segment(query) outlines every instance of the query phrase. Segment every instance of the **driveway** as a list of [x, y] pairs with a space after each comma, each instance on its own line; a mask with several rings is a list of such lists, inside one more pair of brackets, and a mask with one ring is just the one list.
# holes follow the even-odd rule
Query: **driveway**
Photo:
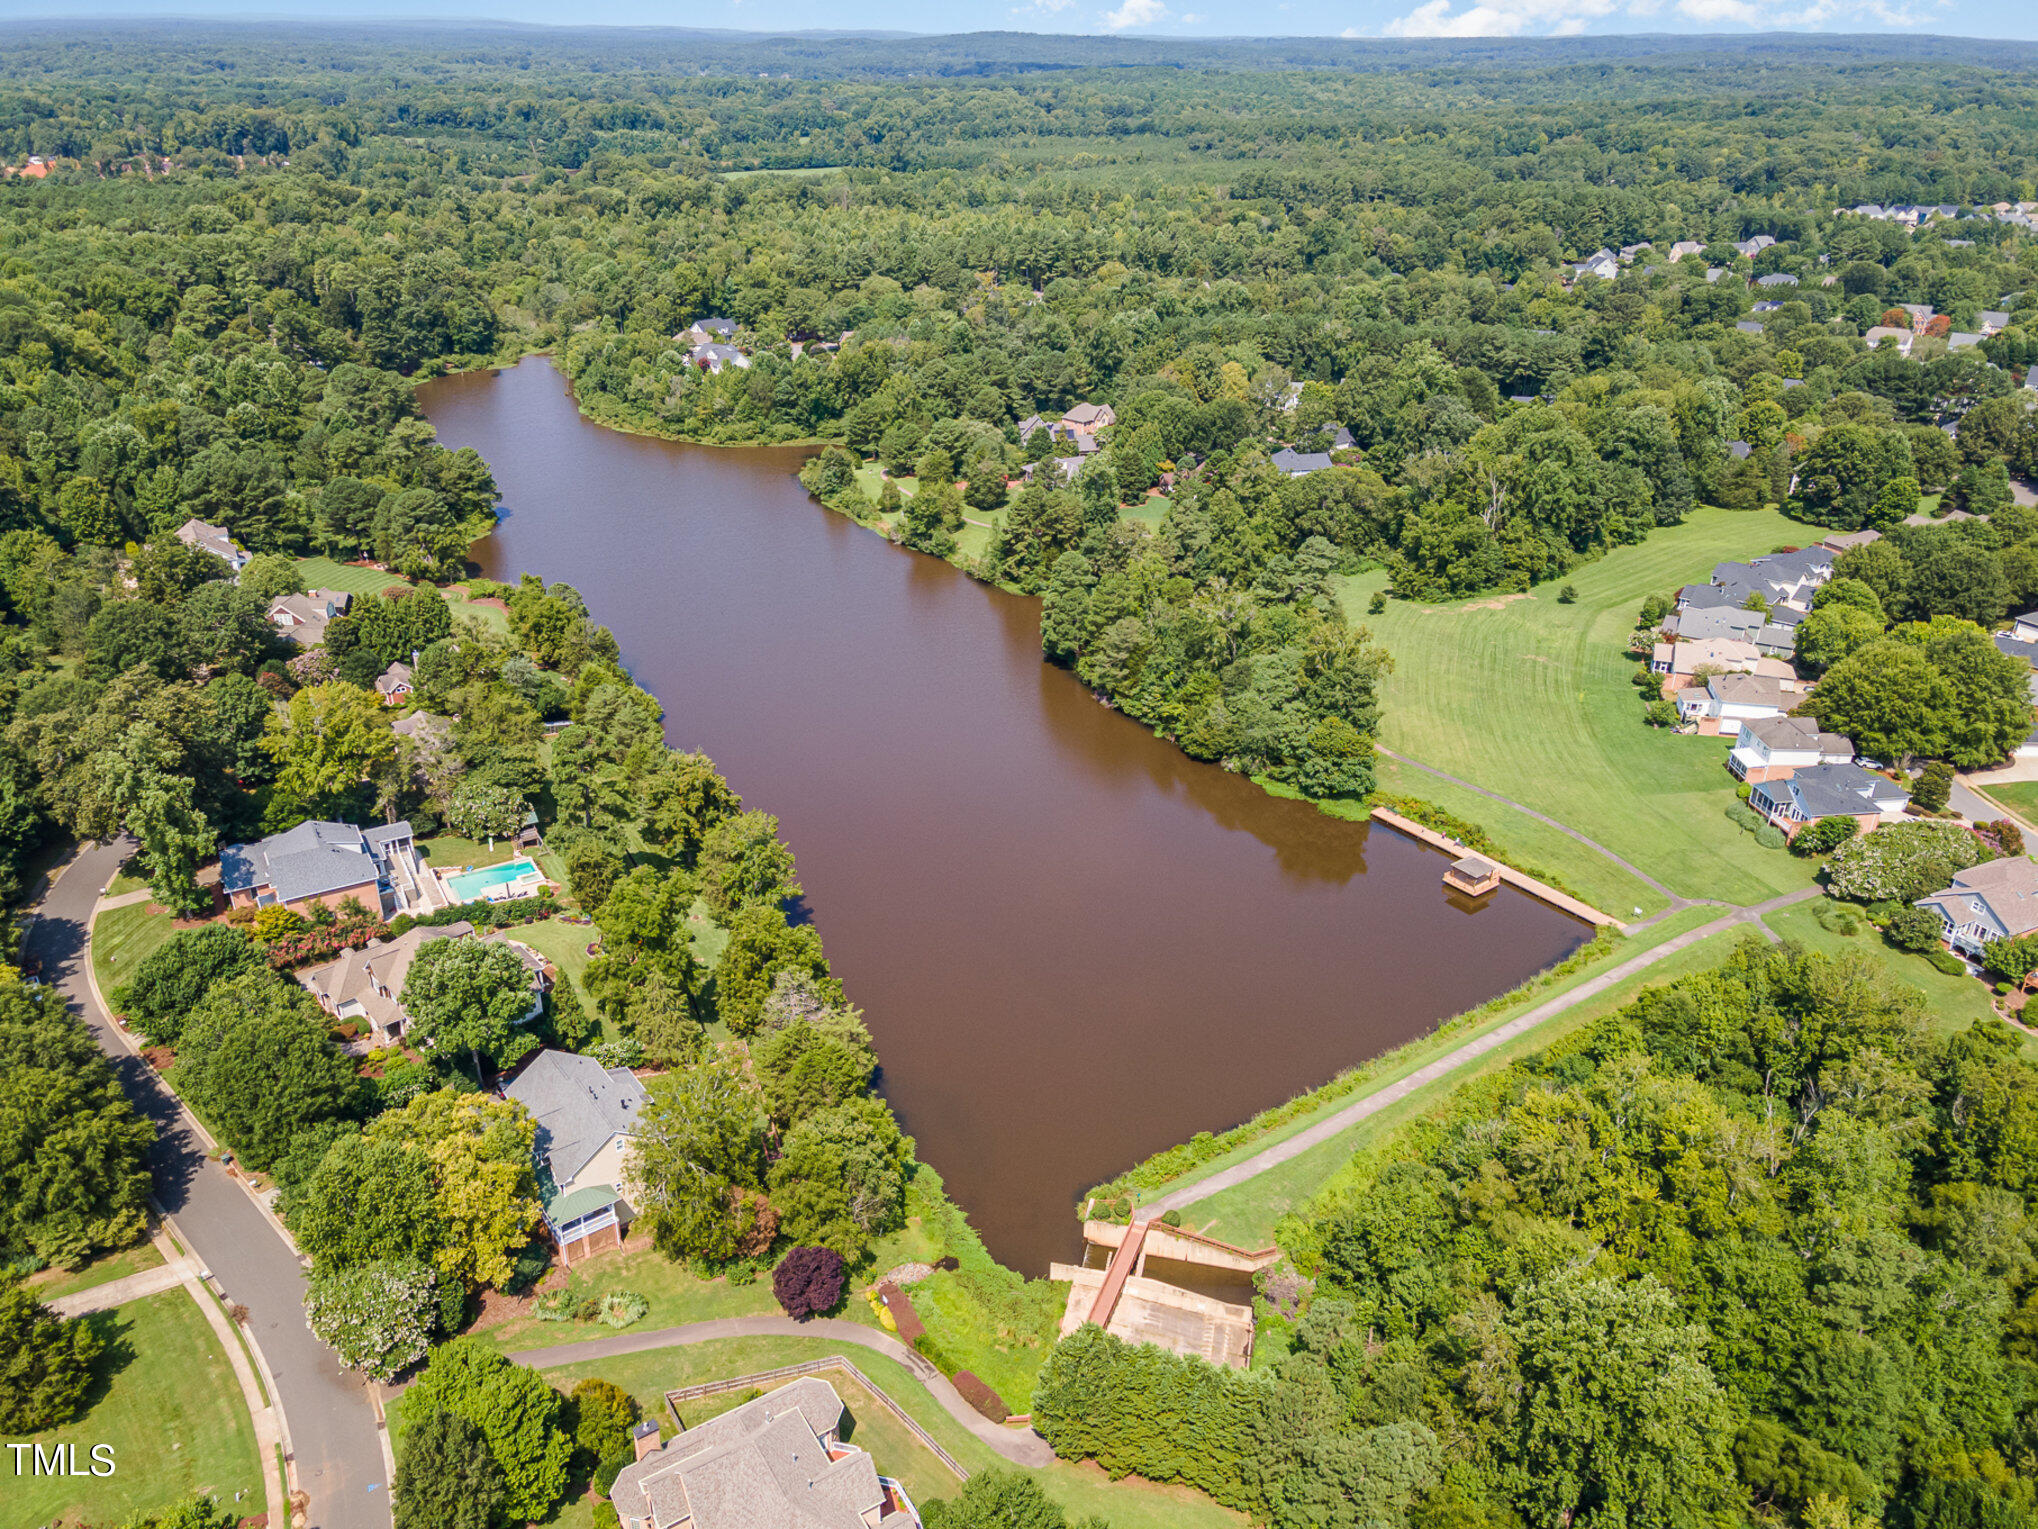
[[366, 1385], [311, 1334], [302, 1313], [305, 1278], [295, 1253], [226, 1170], [208, 1158], [169, 1089], [125, 1045], [93, 997], [87, 977], [89, 928], [94, 904], [133, 845], [130, 841], [86, 848], [65, 869], [45, 899], [25, 950], [40, 961], [42, 976], [88, 1024], [138, 1109], [154, 1122], [160, 1135], [151, 1157], [156, 1199], [175, 1222], [178, 1234], [214, 1274], [229, 1300], [249, 1308], [248, 1332], [259, 1346], [273, 1374], [294, 1455], [298, 1487], [310, 1495], [309, 1529], [389, 1529], [391, 1519], [381, 1443]]

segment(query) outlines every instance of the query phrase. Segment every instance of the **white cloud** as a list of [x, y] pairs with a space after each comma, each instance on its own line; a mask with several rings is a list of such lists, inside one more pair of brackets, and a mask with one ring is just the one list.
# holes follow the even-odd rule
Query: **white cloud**
[[1453, 13], [1453, 0], [1427, 0], [1410, 12], [1387, 23], [1384, 34], [1405, 37], [1462, 37], [1515, 36], [1530, 31], [1547, 35], [1577, 35], [1592, 20], [1614, 13], [1618, 8], [1618, 0], [1485, 0]]
[[1152, 26], [1167, 18], [1170, 14], [1163, 0], [1125, 0], [1116, 10], [1105, 12], [1102, 18], [1105, 27], [1114, 31], [1128, 28]]
[[[1387, 36], [1448, 38], [1582, 35], [1594, 21], [1617, 15], [1648, 18], [1664, 8], [1665, 0], [1423, 0], [1410, 11], [1387, 22], [1381, 31]], [[1891, 27], [1914, 27], [1926, 19], [1920, 0], [1803, 0], [1791, 9], [1769, 10], [1761, 0], [1673, 0], [1676, 13], [1702, 24], [1798, 28], [1820, 27], [1830, 23], [1868, 23]], [[1341, 34], [1348, 39], [1369, 34], [1354, 26]], [[1930, 0], [1943, 9], [1950, 0]]]
[[1206, 21], [1207, 17], [1200, 13], [1190, 12], [1184, 12], [1178, 19], [1185, 25], [1200, 25]]
[[1077, 0], [1031, 0], [1026, 6], [1013, 6], [1008, 13], [1011, 17], [1022, 17], [1031, 15], [1054, 14], [1066, 10], [1075, 4]]

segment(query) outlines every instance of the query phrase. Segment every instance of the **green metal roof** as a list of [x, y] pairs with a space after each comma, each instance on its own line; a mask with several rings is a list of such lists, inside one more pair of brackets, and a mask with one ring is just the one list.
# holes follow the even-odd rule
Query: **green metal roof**
[[610, 1185], [589, 1185], [552, 1199], [545, 1207], [546, 1219], [556, 1227], [561, 1227], [580, 1217], [594, 1213], [615, 1203], [621, 1198], [617, 1190]]

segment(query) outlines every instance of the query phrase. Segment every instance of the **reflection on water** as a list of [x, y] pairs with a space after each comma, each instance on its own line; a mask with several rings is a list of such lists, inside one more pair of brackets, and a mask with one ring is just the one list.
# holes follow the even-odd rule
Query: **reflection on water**
[[1507, 887], [1468, 906], [1441, 887], [1446, 858], [1392, 831], [1335, 819], [1184, 756], [1038, 658], [1038, 603], [989, 589], [817, 507], [793, 479], [803, 451], [695, 448], [607, 431], [581, 419], [549, 363], [533, 359], [509, 371], [432, 381], [420, 394], [445, 443], [478, 448], [502, 485], [508, 519], [475, 552], [492, 578], [531, 571], [576, 585], [618, 638], [634, 675], [664, 702], [671, 742], [710, 753], [750, 804], [779, 814], [834, 967], [869, 1018], [889, 1099], [997, 1256], [1032, 1274], [1077, 1253], [1076, 1199], [1084, 1188], [1202, 1129], [1220, 1130], [1511, 986], [1580, 943], [1584, 927]]

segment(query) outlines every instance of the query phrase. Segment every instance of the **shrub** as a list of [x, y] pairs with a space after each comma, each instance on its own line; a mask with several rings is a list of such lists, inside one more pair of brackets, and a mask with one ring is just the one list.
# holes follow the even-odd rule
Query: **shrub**
[[1755, 840], [1759, 846], [1769, 849], [1783, 849], [1788, 841], [1782, 829], [1772, 824], [1765, 823], [1755, 830]]
[[1925, 958], [1929, 964], [1942, 973], [1951, 976], [1958, 976], [1966, 974], [1967, 968], [1959, 958], [1944, 950], [1936, 950], [1926, 953]]
[[1002, 1424], [1010, 1415], [1009, 1409], [995, 1391], [967, 1369], [956, 1371], [951, 1378], [957, 1390], [972, 1407], [994, 1424]]
[[569, 1406], [566, 1417], [578, 1453], [589, 1463], [598, 1463], [622, 1453], [626, 1459], [631, 1449], [630, 1431], [643, 1415], [640, 1407], [631, 1394], [607, 1380], [590, 1378], [578, 1382], [569, 1393]]
[[[611, 1502], [604, 1500], [594, 1506], [591, 1523], [593, 1529], [620, 1529], [619, 1511]], [[614, 1478], [611, 1474], [608, 1484], [612, 1486]]]
[[1387, 598], [1384, 591], [1377, 591], [1372, 595], [1367, 608], [1368, 614], [1377, 615], [1386, 612]]
[[411, 1258], [372, 1262], [314, 1277], [304, 1300], [310, 1329], [348, 1365], [382, 1381], [391, 1379], [425, 1357], [442, 1310], [435, 1275], [428, 1266]]
[[1911, 799], [1914, 805], [1934, 813], [1944, 810], [1948, 804], [1954, 773], [1951, 765], [1943, 761], [1934, 761], [1925, 768], [1911, 785]]
[[1558, 603], [1569, 604], [1575, 603], [1578, 597], [1578, 593], [1574, 585], [1568, 583], [1562, 586], [1558, 594]]
[[1833, 855], [1827, 871], [1829, 887], [1837, 894], [1862, 903], [1888, 899], [1909, 902], [1946, 887], [1955, 873], [1979, 863], [1983, 856], [1979, 839], [1958, 824], [1916, 821], [1893, 825], [1843, 844]]
[[829, 1311], [841, 1302], [846, 1284], [845, 1262], [840, 1254], [831, 1249], [801, 1245], [790, 1250], [774, 1272], [773, 1294], [788, 1316], [800, 1321]]
[[1163, 1213], [1160, 1219], [1164, 1225], [1178, 1228], [1181, 1224], [1181, 1217], [1179, 1211], [1171, 1209]]
[[0, 1280], [0, 1337], [6, 1348], [0, 1360], [0, 1431], [14, 1436], [36, 1433], [71, 1422], [82, 1411], [92, 1380], [92, 1366], [105, 1344], [83, 1319], [62, 1319], [11, 1278]]
[[1644, 719], [1649, 726], [1660, 728], [1671, 728], [1676, 726], [1679, 720], [1675, 704], [1666, 699], [1658, 699], [1650, 702], [1645, 708]]
[[1895, 913], [1889, 920], [1884, 932], [1889, 943], [1898, 949], [1922, 953], [1933, 951], [1937, 948], [1945, 922], [1939, 914], [1929, 909], [1914, 907], [1906, 907]]
[[1849, 840], [1857, 836], [1859, 829], [1858, 821], [1852, 817], [1839, 816], [1820, 819], [1800, 831], [1792, 845], [1794, 852], [1806, 856], [1830, 853]]
[[1725, 814], [1736, 826], [1746, 831], [1753, 832], [1759, 830], [1765, 822], [1759, 813], [1745, 803], [1737, 801], [1726, 806]]
[[2014, 821], [2006, 817], [1997, 821], [1993, 826], [1993, 835], [2002, 854], [2006, 856], [2016, 856], [2024, 853], [2024, 839], [2020, 826]]
[[639, 1294], [628, 1291], [612, 1291], [603, 1297], [600, 1302], [599, 1321], [615, 1329], [624, 1328], [643, 1318], [649, 1311], [648, 1299]]
[[533, 1314], [539, 1321], [564, 1322], [583, 1318], [583, 1308], [591, 1304], [570, 1286], [545, 1292], [538, 1297], [533, 1306]]

